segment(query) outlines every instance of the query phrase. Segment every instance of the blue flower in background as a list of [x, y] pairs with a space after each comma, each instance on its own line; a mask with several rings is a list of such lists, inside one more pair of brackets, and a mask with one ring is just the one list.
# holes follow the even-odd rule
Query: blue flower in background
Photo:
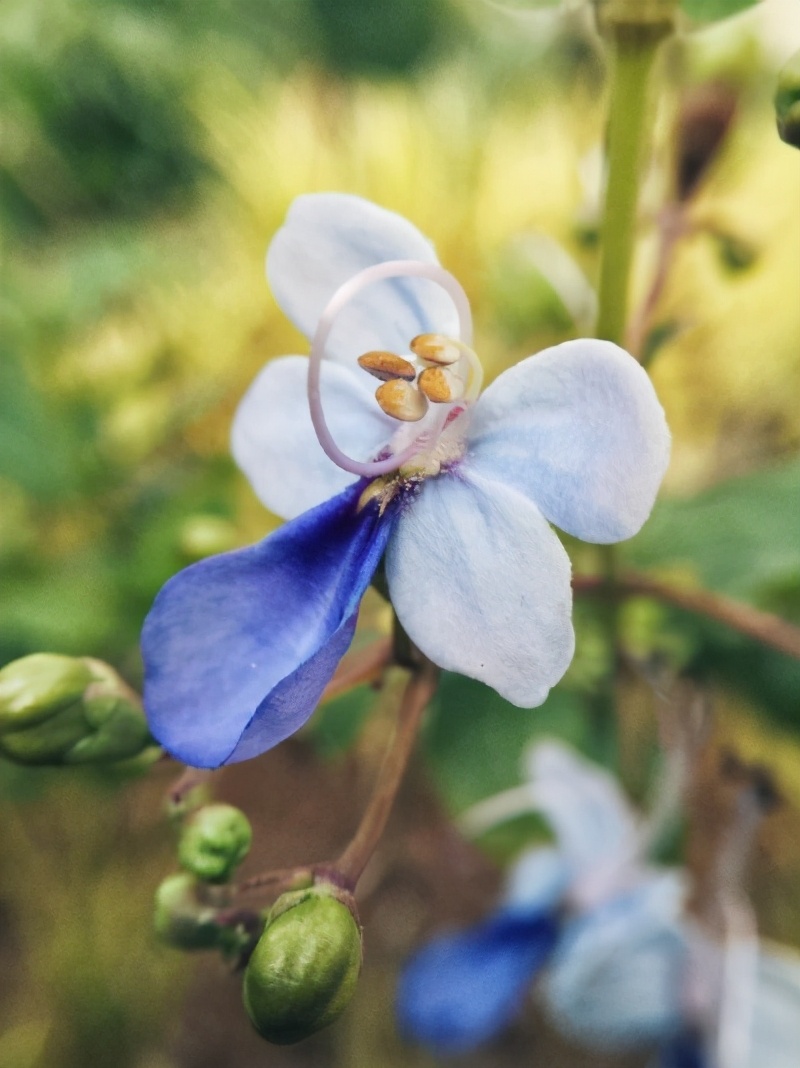
[[[612, 777], [553, 740], [536, 745], [529, 756], [529, 781], [515, 800], [517, 811], [535, 809], [548, 819], [558, 846], [526, 852], [511, 871], [505, 899], [496, 913], [468, 930], [440, 937], [422, 949], [407, 965], [398, 987], [398, 1020], [403, 1033], [441, 1053], [463, 1052], [499, 1034], [519, 1010], [534, 980], [539, 979], [538, 988], [545, 1009], [562, 1032], [578, 1042], [594, 1048], [621, 1050], [670, 1037], [681, 1026], [680, 981], [686, 962], [686, 942], [679, 925], [683, 893], [677, 874], [649, 869], [640, 859], [640, 830], [635, 815]], [[504, 810], [490, 801], [471, 810], [472, 830], [480, 830]]]
[[556, 852], [544, 849], [526, 858], [524, 879], [519, 868], [516, 877], [525, 884], [525, 892], [517, 900], [512, 893], [496, 913], [466, 930], [442, 935], [431, 941], [408, 963], [400, 979], [397, 995], [397, 1017], [402, 1033], [444, 1055], [465, 1052], [487, 1041], [505, 1029], [520, 1009], [533, 980], [543, 968], [556, 943], [561, 923], [560, 903], [563, 892], [563, 868]]
[[536, 809], [548, 819], [558, 845], [527, 852], [511, 871], [505, 899], [496, 913], [468, 930], [439, 937], [423, 948], [407, 965], [398, 987], [398, 1021], [405, 1035], [443, 1054], [466, 1051], [498, 1035], [519, 1011], [532, 984], [541, 1009], [561, 1034], [589, 1049], [615, 1053], [649, 1046], [657, 1050], [651, 1068], [796, 1068], [800, 1037], [800, 957], [795, 951], [756, 940], [716, 942], [685, 914], [686, 878], [682, 871], [650, 868], [643, 859], [644, 829], [611, 776], [552, 740], [533, 747], [528, 762], [529, 780], [524, 787], [479, 804], [468, 814], [467, 827], [476, 832], [518, 811]]
[[[647, 374], [626, 352], [607, 342], [580, 339], [551, 348], [510, 368], [478, 397], [482, 371], [472, 350], [469, 304], [456, 280], [440, 267], [430, 244], [407, 220], [356, 197], [329, 194], [299, 197], [269, 248], [267, 267], [274, 295], [289, 318], [312, 340], [311, 357], [289, 356], [269, 362], [242, 401], [233, 426], [233, 453], [265, 505], [290, 522], [255, 546], [201, 561], [174, 577], [160, 592], [144, 626], [145, 705], [152, 733], [171, 753], [193, 766], [212, 767], [257, 756], [294, 732], [308, 719], [353, 635], [360, 600], [384, 554], [389, 593], [398, 618], [413, 642], [434, 663], [485, 682], [519, 707], [538, 706], [565, 671], [573, 655], [569, 558], [548, 522], [584, 540], [608, 544], [634, 535], [649, 514], [668, 461], [670, 434]], [[356, 360], [360, 353], [383, 360], [388, 352], [400, 356], [401, 372], [378, 388]]]

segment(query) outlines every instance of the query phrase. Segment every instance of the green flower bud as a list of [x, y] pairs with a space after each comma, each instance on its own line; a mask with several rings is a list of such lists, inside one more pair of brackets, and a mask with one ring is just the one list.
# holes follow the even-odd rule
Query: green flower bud
[[101, 661], [50, 654], [33, 654], [6, 666], [0, 673], [0, 754], [23, 764], [69, 764], [114, 762], [134, 757], [153, 744], [143, 712], [135, 695], [112, 669]]
[[787, 144], [800, 148], [800, 50], [792, 56], [779, 75], [775, 101], [776, 116], [779, 135]]
[[190, 873], [177, 873], [166, 878], [157, 889], [155, 897], [154, 924], [155, 932], [162, 940], [175, 947], [186, 950], [200, 950], [216, 948], [220, 944], [224, 930], [215, 920], [216, 912], [214, 908], [201, 902], [197, 895], [197, 882]]
[[178, 856], [180, 864], [199, 879], [208, 882], [223, 882], [228, 880], [249, 851], [252, 839], [251, 826], [245, 814], [233, 806], [226, 804], [211, 804], [196, 810], [187, 821], [182, 832], [178, 848]]
[[92, 677], [89, 667], [82, 660], [57, 654], [36, 653], [12, 662], [0, 670], [0, 734], [22, 730], [47, 720], [79, 699]]
[[81, 703], [76, 702], [67, 708], [55, 713], [46, 721], [24, 730], [18, 730], [0, 735], [0, 753], [15, 762], [30, 765], [50, 765], [63, 763], [64, 757], [86, 734], [86, 724]]
[[110, 695], [93, 697], [88, 695], [82, 704], [86, 723], [91, 730], [64, 755], [64, 763], [71, 764], [111, 762], [130, 758], [137, 755], [153, 743], [146, 720], [140, 707], [122, 697]]
[[244, 979], [244, 1002], [246, 1010], [256, 1030], [270, 1042], [283, 1045], [298, 1042], [333, 1022], [343, 1012], [353, 995], [361, 968], [361, 932], [354, 915], [353, 898], [336, 888], [317, 885], [313, 888], [285, 894], [276, 903], [247, 966]]

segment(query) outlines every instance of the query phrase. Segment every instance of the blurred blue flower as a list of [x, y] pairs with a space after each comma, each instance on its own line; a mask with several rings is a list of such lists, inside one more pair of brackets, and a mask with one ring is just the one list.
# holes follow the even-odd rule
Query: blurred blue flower
[[[398, 1018], [402, 1032], [441, 1053], [467, 1050], [499, 1033], [518, 1011], [532, 982], [539, 976], [545, 1007], [559, 1028], [575, 1040], [594, 1047], [625, 1048], [672, 1034], [681, 1023], [679, 976], [685, 963], [685, 942], [677, 925], [683, 890], [675, 873], [650, 870], [640, 861], [638, 820], [612, 777], [559, 743], [550, 740], [533, 747], [528, 760], [529, 780], [514, 802], [545, 815], [554, 833], [558, 848], [539, 848], [524, 854], [511, 871], [505, 899], [496, 913], [468, 930], [438, 938], [421, 950], [406, 967], [398, 988]], [[620, 982], [629, 991], [631, 981], [637, 984], [637, 996], [623, 1003], [617, 995]], [[493, 813], [492, 807], [473, 810], [473, 829]]]
[[[547, 816], [558, 846], [527, 852], [511, 870], [506, 897], [495, 914], [466, 931], [441, 936], [422, 949], [407, 965], [398, 987], [398, 1021], [404, 1034], [442, 1054], [468, 1050], [500, 1033], [519, 1010], [532, 983], [541, 1009], [564, 1036], [589, 1049], [616, 1053], [649, 1046], [657, 1051], [651, 1068], [795, 1068], [800, 1047], [800, 955], [781, 946], [715, 942], [685, 914], [686, 878], [682, 871], [650, 868], [643, 859], [645, 832], [611, 775], [583, 760], [560, 743], [543, 741], [530, 752], [528, 783], [511, 799], [519, 811], [526, 806]], [[502, 795], [478, 806], [468, 815], [472, 831], [486, 828], [491, 818], [513, 814]]]
[[[413, 643], [434, 663], [485, 682], [519, 707], [538, 706], [566, 669], [573, 655], [569, 558], [548, 522], [584, 540], [608, 544], [634, 535], [649, 514], [668, 461], [670, 434], [647, 374], [627, 353], [606, 341], [573, 340], [524, 360], [500, 376], [477, 400], [481, 368], [470, 349], [470, 307], [458, 283], [439, 266], [430, 243], [406, 220], [357, 197], [328, 194], [300, 197], [269, 248], [267, 267], [272, 290], [285, 313], [312, 341], [312, 359], [293, 355], [269, 362], [240, 404], [233, 427], [233, 453], [266, 506], [290, 522], [256, 546], [203, 560], [175, 576], [160, 592], [144, 626], [145, 704], [152, 733], [171, 753], [193, 766], [212, 767], [257, 756], [295, 731], [308, 719], [353, 635], [359, 602], [385, 550], [386, 577], [394, 610]], [[453, 402], [428, 404], [420, 386], [401, 381], [396, 388], [416, 406], [411, 416], [373, 394], [375, 384], [354, 359], [361, 353], [415, 351], [411, 340], [431, 333], [444, 342], [451, 363], [442, 373]]]

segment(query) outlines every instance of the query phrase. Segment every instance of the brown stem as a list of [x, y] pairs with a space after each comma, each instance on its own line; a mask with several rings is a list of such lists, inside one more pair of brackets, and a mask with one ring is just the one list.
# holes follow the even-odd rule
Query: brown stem
[[168, 793], [168, 800], [174, 806], [180, 805], [190, 792], [208, 782], [214, 773], [214, 769], [204, 769], [187, 766], [179, 777], [173, 784]]
[[322, 695], [321, 702], [325, 702], [342, 694], [359, 685], [379, 681], [390, 660], [392, 649], [392, 638], [386, 637], [377, 640], [368, 646], [349, 655], [342, 662]]
[[644, 355], [644, 346], [653, 323], [653, 317], [665, 288], [669, 275], [675, 251], [680, 241], [690, 230], [683, 205], [675, 204], [666, 207], [658, 217], [658, 239], [659, 243], [656, 270], [648, 292], [633, 317], [626, 331], [626, 347], [641, 363]]
[[288, 889], [301, 889], [312, 885], [314, 881], [314, 866], [278, 869], [254, 875], [240, 882], [233, 890], [237, 894], [267, 887], [283, 892]]
[[706, 590], [679, 588], [644, 575], [629, 573], [617, 577], [613, 591], [602, 576], [573, 576], [573, 591], [580, 596], [607, 592], [616, 597], [647, 596], [695, 614], [718, 621], [741, 633], [796, 659], [800, 659], [800, 628], [773, 614]]
[[436, 690], [438, 671], [431, 663], [425, 662], [410, 679], [403, 694], [393, 737], [385, 755], [376, 786], [356, 833], [336, 863], [335, 869], [346, 887], [354, 889], [384, 830], [413, 748], [422, 715]]

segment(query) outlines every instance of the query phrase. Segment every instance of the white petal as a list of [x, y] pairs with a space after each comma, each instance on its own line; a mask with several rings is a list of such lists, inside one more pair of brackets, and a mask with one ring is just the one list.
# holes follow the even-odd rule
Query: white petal
[[538, 509], [517, 491], [460, 470], [428, 481], [400, 519], [387, 549], [387, 575], [392, 602], [403, 627], [420, 650], [439, 666], [485, 682], [512, 703], [524, 708], [538, 706], [567, 669], [575, 649], [571, 622], [570, 560]]
[[795, 1068], [800, 1048], [800, 955], [785, 947], [773, 946], [768, 950], [765, 946], [759, 954], [756, 997], [753, 1015], [753, 1029], [750, 1038], [750, 1054], [747, 1062], [748, 1068]]
[[[259, 374], [240, 403], [232, 426], [232, 449], [235, 460], [247, 476], [256, 494], [268, 509], [285, 519], [291, 519], [338, 493], [356, 480], [355, 476], [341, 469], [330, 460], [319, 445], [310, 417], [306, 392], [308, 359], [301, 356], [289, 356], [270, 361]], [[327, 421], [335, 440], [346, 453], [359, 460], [371, 460], [390, 438], [396, 424], [382, 413], [374, 398], [374, 381], [365, 373], [363, 385], [357, 375], [335, 363], [325, 363], [322, 368], [322, 397]]]
[[540, 991], [552, 1020], [564, 1035], [594, 1050], [623, 1051], [665, 1040], [680, 1027], [684, 1012], [681, 995], [687, 960], [686, 938], [679, 922], [686, 889], [679, 875], [670, 872], [650, 881], [598, 908], [575, 918], [565, 926]]
[[560, 852], [569, 867], [572, 879], [578, 881], [577, 891], [587, 897], [604, 897], [618, 888], [617, 880], [624, 881], [635, 858], [638, 838], [636, 819], [616, 780], [610, 773], [586, 760], [562, 742], [549, 739], [536, 745], [527, 753], [526, 762], [533, 797], [555, 832]]
[[628, 353], [609, 342], [585, 339], [567, 342], [532, 356], [502, 374], [480, 398], [474, 409], [470, 437], [470, 459], [482, 473], [519, 489], [537, 504], [546, 517], [562, 529], [589, 542], [610, 543], [630, 537], [640, 529], [650, 512], [669, 460], [670, 438], [663, 411], [646, 372]]
[[[267, 257], [267, 275], [272, 292], [285, 314], [310, 338], [327, 303], [342, 284], [364, 268], [390, 260], [415, 260], [438, 263], [432, 244], [407, 220], [362, 198], [342, 193], [302, 195], [293, 202], [285, 223], [272, 240]], [[450, 335], [458, 334], [458, 318], [450, 297], [437, 285], [429, 280], [405, 277], [376, 283], [367, 287], [346, 306], [335, 323], [325, 352], [330, 356], [349, 363], [371, 349], [407, 352], [410, 340], [419, 333], [438, 332]]]
[[508, 873], [504, 901], [506, 907], [529, 909], [539, 907], [543, 909], [551, 909], [564, 894], [568, 886], [570, 873], [560, 850], [550, 847], [537, 847], [525, 851], [515, 862]]

